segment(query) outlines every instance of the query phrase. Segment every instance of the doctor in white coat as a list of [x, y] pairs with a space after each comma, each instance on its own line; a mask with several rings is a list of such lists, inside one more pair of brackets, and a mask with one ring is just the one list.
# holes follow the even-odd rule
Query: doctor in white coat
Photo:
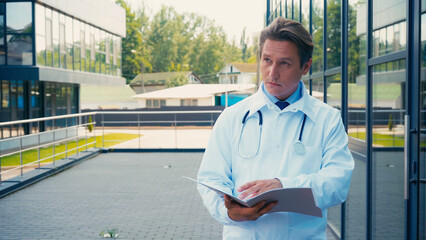
[[198, 189], [205, 205], [212, 216], [224, 226], [222, 239], [326, 239], [325, 231], [327, 222], [327, 208], [340, 204], [345, 201], [348, 193], [354, 162], [347, 145], [348, 139], [339, 111], [309, 95], [301, 79], [311, 69], [313, 45], [311, 36], [300, 23], [282, 18], [277, 18], [273, 23], [262, 31], [260, 38], [260, 70], [263, 81], [257, 92], [248, 98], [224, 110], [215, 124], [197, 176], [198, 181], [211, 185], [229, 194], [243, 199], [252, 197], [272, 189], [283, 188], [308, 187], [312, 189], [317, 206], [322, 209], [323, 218], [289, 212], [267, 213], [277, 204], [261, 202], [251, 208], [243, 207], [229, 198], [222, 196], [198, 184]]

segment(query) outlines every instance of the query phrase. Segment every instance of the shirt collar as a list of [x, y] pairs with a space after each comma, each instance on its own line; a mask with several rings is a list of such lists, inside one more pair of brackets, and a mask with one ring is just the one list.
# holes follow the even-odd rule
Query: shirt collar
[[[312, 101], [303, 82], [300, 80], [297, 92], [298, 92], [299, 98], [294, 102], [286, 108], [281, 111], [291, 111], [295, 112], [300, 111], [307, 115], [313, 122], [316, 122], [314, 116], [314, 110], [312, 105]], [[265, 106], [266, 106], [271, 110], [278, 111], [278, 108], [272, 100], [268, 97], [266, 93], [268, 91], [263, 91], [264, 87], [263, 81], [261, 84], [257, 92], [253, 96], [253, 100], [251, 105], [249, 109], [250, 111], [249, 116], [253, 115], [259, 110]], [[294, 95], [293, 93], [291, 97]]]
[[[301, 93], [301, 86], [299, 83], [298, 87], [294, 93], [289, 97], [285, 100], [283, 101], [289, 102], [287, 103], [292, 104], [295, 102], [300, 99]], [[266, 90], [264, 85], [262, 81], [261, 88], [261, 89], [264, 93], [269, 99], [271, 102], [275, 103], [280, 100], [271, 94]]]

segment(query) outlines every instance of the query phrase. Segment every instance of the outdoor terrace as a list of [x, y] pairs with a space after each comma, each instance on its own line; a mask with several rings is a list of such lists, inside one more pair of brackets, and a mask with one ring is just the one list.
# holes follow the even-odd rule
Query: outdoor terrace
[[[35, 159], [32, 171], [28, 165], [28, 173], [19, 168], [9, 172], [15, 172], [15, 176], [1, 180], [0, 189], [12, 188], [13, 193], [4, 194], [0, 201], [0, 239], [101, 239], [100, 233], [105, 230], [118, 229], [118, 239], [221, 239], [222, 226], [213, 219], [204, 207], [193, 182], [186, 180], [182, 176], [195, 178], [212, 126], [179, 126], [177, 119], [173, 126], [161, 127], [144, 126], [118, 127], [106, 126], [108, 121], [90, 122], [88, 115], [80, 114], [73, 126], [51, 127], [55, 133], [51, 135], [50, 144], [45, 135], [33, 139], [45, 138], [43, 149], [55, 146], [56, 159]], [[121, 142], [108, 142], [108, 134], [118, 133], [137, 134], [135, 138]], [[30, 148], [40, 151], [38, 144], [29, 144], [27, 138], [27, 143], [19, 146], [19, 154]], [[66, 144], [67, 157], [61, 158], [61, 154], [65, 156], [59, 145]], [[16, 149], [4, 151], [0, 160], [13, 153]], [[18, 124], [15, 128], [16, 132], [24, 132], [25, 126]], [[328, 230], [328, 239], [335, 239], [332, 233]], [[88, 131], [90, 125], [96, 126], [92, 132]], [[35, 130], [34, 137], [44, 133]], [[102, 138], [100, 142], [95, 142], [95, 137]], [[80, 139], [78, 146], [71, 145]], [[78, 149], [78, 154], [71, 154]], [[37, 167], [39, 162], [44, 163]]]

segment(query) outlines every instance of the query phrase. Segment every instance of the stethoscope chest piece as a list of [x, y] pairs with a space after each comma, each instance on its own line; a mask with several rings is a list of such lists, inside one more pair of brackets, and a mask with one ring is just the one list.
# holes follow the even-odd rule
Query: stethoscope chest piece
[[303, 155], [305, 154], [305, 149], [304, 144], [300, 141], [298, 141], [294, 143], [293, 149], [296, 154]]

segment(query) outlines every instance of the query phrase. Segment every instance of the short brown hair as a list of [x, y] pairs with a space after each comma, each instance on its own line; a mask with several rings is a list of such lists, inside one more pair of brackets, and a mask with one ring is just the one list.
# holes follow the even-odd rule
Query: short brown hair
[[300, 68], [302, 68], [305, 63], [312, 57], [314, 47], [312, 37], [306, 29], [298, 22], [280, 17], [274, 20], [269, 26], [262, 30], [259, 41], [259, 58], [261, 57], [264, 44], [268, 38], [269, 40], [282, 41], [291, 41], [297, 45], [300, 59]]

